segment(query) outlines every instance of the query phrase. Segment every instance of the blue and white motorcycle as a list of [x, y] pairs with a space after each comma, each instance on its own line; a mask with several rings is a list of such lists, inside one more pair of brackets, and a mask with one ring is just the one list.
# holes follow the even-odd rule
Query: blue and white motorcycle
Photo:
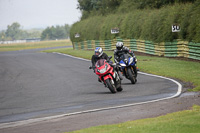
[[134, 58], [128, 54], [123, 54], [120, 56], [120, 60], [119, 64], [123, 73], [123, 77], [124, 76], [131, 81], [132, 84], [135, 84], [137, 81], [137, 73], [136, 62], [137, 62], [136, 58]]

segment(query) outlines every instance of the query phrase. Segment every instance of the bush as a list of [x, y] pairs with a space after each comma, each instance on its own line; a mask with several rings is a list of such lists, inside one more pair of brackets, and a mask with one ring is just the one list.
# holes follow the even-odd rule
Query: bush
[[195, 42], [200, 42], [200, 0], [197, 0], [193, 5], [191, 9], [191, 12], [188, 17], [189, 24], [188, 29], [188, 33], [189, 33], [187, 37], [189, 41], [190, 40], [191, 42], [191, 40]]
[[[103, 40], [112, 39], [117, 37], [121, 37], [123, 39], [132, 39], [130, 38], [147, 40], [157, 42], [173, 41], [175, 39], [180, 39], [190, 41], [200, 42], [200, 37], [199, 39], [200, 33], [200, 0], [198, 0], [194, 3], [181, 3], [183, 4], [177, 3], [173, 5], [168, 5], [159, 9], [155, 8], [156, 9], [135, 9], [127, 13], [122, 13], [112, 14], [105, 16], [96, 16], [90, 17], [74, 24], [71, 29], [71, 33], [70, 37], [72, 41], [97, 40]], [[172, 28], [171, 28], [173, 24], [178, 24], [181, 28], [181, 32], [172, 32]], [[120, 28], [120, 33], [113, 35], [110, 32], [111, 28], [115, 27]], [[78, 33], [82, 34], [80, 38], [74, 38], [75, 33], [79, 32]], [[123, 10], [123, 7], [118, 9]]]

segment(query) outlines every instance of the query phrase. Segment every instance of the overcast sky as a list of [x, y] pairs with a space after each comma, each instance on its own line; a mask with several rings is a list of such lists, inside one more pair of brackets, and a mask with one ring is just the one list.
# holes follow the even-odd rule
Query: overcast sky
[[18, 22], [21, 26], [23, 29], [38, 28], [46, 28], [47, 26], [58, 25], [70, 24], [70, 25], [77, 21], [79, 21], [81, 16], [81, 12], [77, 9], [77, 4], [78, 4], [77, 0], [0, 0], [0, 32], [1, 30], [5, 30], [7, 29], [7, 25], [11, 25], [14, 22]]

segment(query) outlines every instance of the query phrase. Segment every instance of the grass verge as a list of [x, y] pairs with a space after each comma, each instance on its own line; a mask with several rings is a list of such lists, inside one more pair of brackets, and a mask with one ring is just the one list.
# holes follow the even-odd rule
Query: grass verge
[[71, 40], [53, 40], [51, 41], [45, 41], [35, 42], [23, 43], [7, 44], [0, 44], [0, 52], [11, 51], [23, 50], [28, 49], [46, 48], [51, 47], [65, 46], [69, 46], [72, 45], [70, 41]]
[[[184, 82], [188, 82], [193, 83], [194, 87], [192, 86], [188, 86], [190, 87], [189, 91], [200, 91], [200, 63], [198, 62], [187, 61], [181, 60], [171, 59], [163, 57], [146, 56], [136, 55], [138, 60], [138, 62], [137, 64], [140, 70], [144, 72], [150, 73], [167, 77], [171, 78], [178, 79]], [[91, 59], [91, 58], [94, 53], [93, 51], [79, 50], [74, 50], [71, 48], [63, 48], [65, 49], [60, 49], [48, 50], [44, 52], [58, 52], [67, 54], [87, 59]], [[104, 52], [108, 54], [113, 56], [113, 51], [106, 51]]]
[[158, 117], [154, 118], [150, 118], [139, 120], [131, 121], [123, 123], [111, 125], [107, 125], [99, 126], [72, 132], [73, 133], [121, 133], [199, 133], [200, 127], [200, 120], [199, 122], [200, 116], [200, 106], [196, 105], [194, 105], [192, 109], [173, 113]]

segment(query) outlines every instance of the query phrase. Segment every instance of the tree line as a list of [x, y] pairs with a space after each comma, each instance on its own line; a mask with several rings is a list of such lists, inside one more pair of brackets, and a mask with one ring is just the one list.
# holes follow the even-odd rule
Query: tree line
[[48, 40], [63, 39], [67, 39], [69, 38], [70, 26], [67, 24], [63, 25], [65, 26], [54, 26], [48, 27], [42, 32], [41, 37], [42, 40]]
[[46, 29], [42, 30], [22, 30], [21, 25], [17, 22], [15, 22], [10, 25], [8, 25], [6, 30], [0, 31], [0, 41], [7, 41], [20, 40], [24, 40], [30, 38], [41, 38], [41, 40], [50, 40], [61, 39], [65, 39], [69, 38], [70, 25], [66, 24], [63, 26], [55, 26], [47, 27]]
[[99, 15], [103, 15], [104, 16], [108, 14], [120, 12], [130, 12], [131, 10], [138, 9], [144, 9], [151, 8], [149, 9], [156, 8], [158, 9], [166, 5], [171, 5], [177, 3], [181, 3], [194, 2], [197, 0], [78, 0], [78, 7], [76, 7], [82, 11], [82, 19], [85, 19], [91, 16]]
[[39, 38], [41, 34], [41, 31], [29, 31], [23, 30], [21, 29], [21, 25], [19, 23], [15, 22], [12, 24], [7, 26], [7, 29], [5, 31], [1, 31], [0, 34], [0, 41], [8, 41], [17, 40], [21, 40], [29, 38]]

